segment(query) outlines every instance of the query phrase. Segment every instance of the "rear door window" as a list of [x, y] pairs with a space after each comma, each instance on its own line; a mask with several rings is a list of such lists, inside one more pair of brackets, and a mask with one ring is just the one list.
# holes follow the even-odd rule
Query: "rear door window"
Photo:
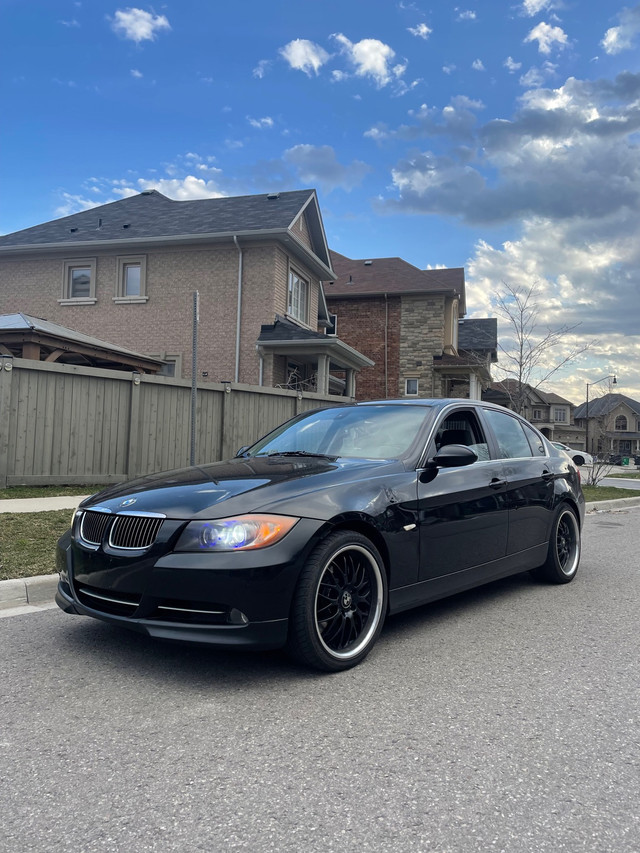
[[499, 457], [503, 459], [530, 457], [534, 455], [531, 447], [520, 421], [510, 415], [491, 409], [486, 409], [484, 413], [494, 433], [497, 442]]

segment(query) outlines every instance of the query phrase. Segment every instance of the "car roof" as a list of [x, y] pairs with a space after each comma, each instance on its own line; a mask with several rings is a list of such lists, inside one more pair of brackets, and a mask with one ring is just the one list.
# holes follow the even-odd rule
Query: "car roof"
[[356, 403], [357, 406], [388, 405], [418, 406], [442, 409], [448, 406], [454, 405], [478, 408], [488, 408], [503, 412], [507, 412], [518, 417], [523, 418], [514, 412], [500, 405], [481, 400], [461, 398], [402, 398], [398, 399], [392, 399], [365, 401]]

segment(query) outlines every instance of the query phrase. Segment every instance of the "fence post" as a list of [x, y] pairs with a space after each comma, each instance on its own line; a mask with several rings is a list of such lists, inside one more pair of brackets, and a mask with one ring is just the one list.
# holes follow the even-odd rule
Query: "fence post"
[[135, 477], [139, 475], [140, 463], [140, 452], [141, 448], [140, 443], [140, 391], [141, 375], [133, 372], [131, 385], [128, 436], [127, 478]]
[[0, 361], [0, 488], [6, 488], [8, 471], [10, 434], [10, 414], [11, 390], [13, 371], [13, 361], [11, 357], [1, 356]]

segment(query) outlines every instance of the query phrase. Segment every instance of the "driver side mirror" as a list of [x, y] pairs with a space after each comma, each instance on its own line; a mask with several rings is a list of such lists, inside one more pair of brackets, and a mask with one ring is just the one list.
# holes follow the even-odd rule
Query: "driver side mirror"
[[428, 461], [419, 478], [421, 483], [427, 483], [432, 481], [440, 468], [444, 468], [461, 467], [470, 465], [477, 461], [478, 457], [476, 453], [468, 447], [464, 445], [451, 444], [443, 446], [434, 457]]

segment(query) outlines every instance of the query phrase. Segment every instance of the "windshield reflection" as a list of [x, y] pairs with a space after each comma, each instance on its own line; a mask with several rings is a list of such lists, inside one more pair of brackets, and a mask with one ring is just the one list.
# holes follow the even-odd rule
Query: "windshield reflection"
[[414, 443], [429, 413], [430, 406], [383, 405], [351, 406], [319, 410], [307, 413], [281, 426], [248, 449], [247, 456], [259, 456], [285, 454], [384, 459], [400, 459], [406, 455]]

